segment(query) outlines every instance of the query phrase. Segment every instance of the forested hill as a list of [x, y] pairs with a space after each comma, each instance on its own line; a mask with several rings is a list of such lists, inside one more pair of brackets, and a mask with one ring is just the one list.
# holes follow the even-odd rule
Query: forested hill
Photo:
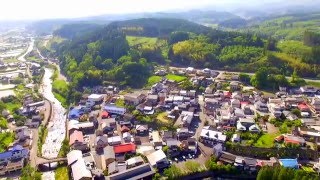
[[123, 21], [119, 21], [111, 23], [110, 26], [117, 28], [119, 28], [123, 31], [128, 35], [138, 36], [159, 37], [166, 37], [170, 35], [170, 33], [177, 31], [181, 31], [190, 32], [198, 34], [202, 34], [200, 33], [207, 34], [211, 29], [211, 28], [195, 23], [185, 20], [180, 19], [162, 18], [143, 18], [139, 19], [136, 19]]
[[[55, 56], [59, 56], [61, 69], [71, 80], [70, 86], [76, 89], [80, 89], [85, 86], [91, 86], [100, 85], [104, 82], [108, 83], [112, 82], [121, 86], [138, 87], [144, 86], [152, 73], [154, 65], [193, 66], [199, 68], [208, 68], [250, 72], [254, 72], [263, 67], [268, 67], [268, 73], [282, 76], [285, 75], [290, 76], [294, 71], [298, 76], [309, 77], [316, 77], [320, 72], [320, 52], [319, 48], [320, 38], [319, 34], [306, 31], [303, 35], [305, 41], [279, 41], [271, 37], [266, 38], [252, 33], [248, 33], [216, 30], [184, 20], [172, 19], [150, 19], [138, 19], [120, 22], [121, 21], [111, 23], [105, 27], [96, 29], [78, 36], [74, 35], [75, 31], [72, 26], [67, 26], [62, 32], [75, 38], [65, 40], [54, 47], [52, 52]], [[61, 31], [57, 31], [55, 34], [61, 33]]]
[[103, 27], [103, 25], [90, 23], [75, 23], [73, 24], [68, 24], [64, 25], [60, 28], [55, 31], [54, 31], [53, 35], [62, 37], [63, 38], [71, 39], [76, 37], [81, 36], [95, 31], [98, 29]]

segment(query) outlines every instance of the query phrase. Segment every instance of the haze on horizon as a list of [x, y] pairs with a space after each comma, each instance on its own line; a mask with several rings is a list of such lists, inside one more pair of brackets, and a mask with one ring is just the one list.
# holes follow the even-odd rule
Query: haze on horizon
[[139, 13], [152, 12], [175, 11], [184, 11], [194, 9], [209, 9], [219, 11], [229, 11], [243, 9], [263, 10], [267, 6], [277, 5], [281, 6], [294, 5], [303, 5], [307, 3], [313, 3], [320, 0], [240, 0], [166, 0], [5, 0], [1, 2], [0, 11], [0, 21], [21, 20], [38, 20], [43, 19], [66, 18], [73, 18], [93, 16], [108, 14], [122, 14]]

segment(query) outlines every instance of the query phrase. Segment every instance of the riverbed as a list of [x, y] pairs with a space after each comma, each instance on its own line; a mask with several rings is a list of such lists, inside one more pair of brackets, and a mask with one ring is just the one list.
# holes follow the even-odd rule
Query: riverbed
[[[62, 143], [62, 142], [65, 138], [66, 134], [66, 125], [65, 127], [66, 119], [66, 110], [61, 104], [54, 96], [53, 92], [52, 91], [52, 82], [51, 77], [53, 74], [53, 70], [51, 69], [45, 68], [45, 73], [43, 77], [43, 82], [41, 90], [41, 92], [45, 98], [52, 102], [53, 108], [52, 112], [52, 116], [47, 127], [48, 129], [48, 134], [44, 143], [42, 147], [42, 156], [46, 158], [55, 158], [57, 157], [61, 147]], [[43, 178], [46, 179], [54, 179], [54, 175], [53, 171], [48, 171], [50, 172], [43, 173]]]

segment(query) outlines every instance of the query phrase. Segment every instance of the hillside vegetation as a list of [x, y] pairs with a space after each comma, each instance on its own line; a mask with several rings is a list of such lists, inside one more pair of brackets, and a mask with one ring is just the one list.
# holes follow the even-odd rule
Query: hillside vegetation
[[263, 67], [268, 67], [268, 73], [276, 75], [286, 75], [290, 76], [294, 71], [298, 76], [307, 77], [316, 77], [320, 71], [319, 64], [320, 50], [319, 52], [320, 37], [318, 33], [310, 30], [303, 32], [303, 40], [280, 40], [264, 35], [253, 34], [255, 33], [216, 30], [184, 20], [172, 19], [137, 19], [110, 23], [110, 24], [103, 28], [93, 28], [88, 32], [81, 35], [75, 35], [74, 27], [66, 26], [63, 31], [59, 30], [55, 32], [56, 36], [63, 36], [66, 34], [73, 39], [67, 39], [51, 46], [51, 53], [59, 57], [61, 70], [68, 76], [71, 81], [69, 85], [73, 92], [82, 91], [82, 87], [100, 85], [104, 83], [111, 82], [115, 83], [123, 87], [130, 87], [137, 88], [147, 86], [153, 81], [149, 79], [153, 71], [154, 65], [193, 66], [199, 68], [208, 68], [250, 72], [254, 72]]

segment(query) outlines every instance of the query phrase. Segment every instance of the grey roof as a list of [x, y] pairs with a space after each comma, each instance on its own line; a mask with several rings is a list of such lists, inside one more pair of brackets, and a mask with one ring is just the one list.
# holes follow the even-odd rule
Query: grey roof
[[142, 179], [149, 176], [153, 175], [155, 173], [150, 165], [150, 164], [147, 163], [130, 169], [124, 170], [126, 171], [121, 171], [115, 174], [105, 177], [106, 180], [121, 180], [125, 179], [129, 180], [138, 179]]
[[115, 159], [115, 155], [114, 148], [111, 146], [107, 146], [102, 150], [104, 151], [104, 155], [105, 159], [111, 159], [109, 158], [114, 159]]

